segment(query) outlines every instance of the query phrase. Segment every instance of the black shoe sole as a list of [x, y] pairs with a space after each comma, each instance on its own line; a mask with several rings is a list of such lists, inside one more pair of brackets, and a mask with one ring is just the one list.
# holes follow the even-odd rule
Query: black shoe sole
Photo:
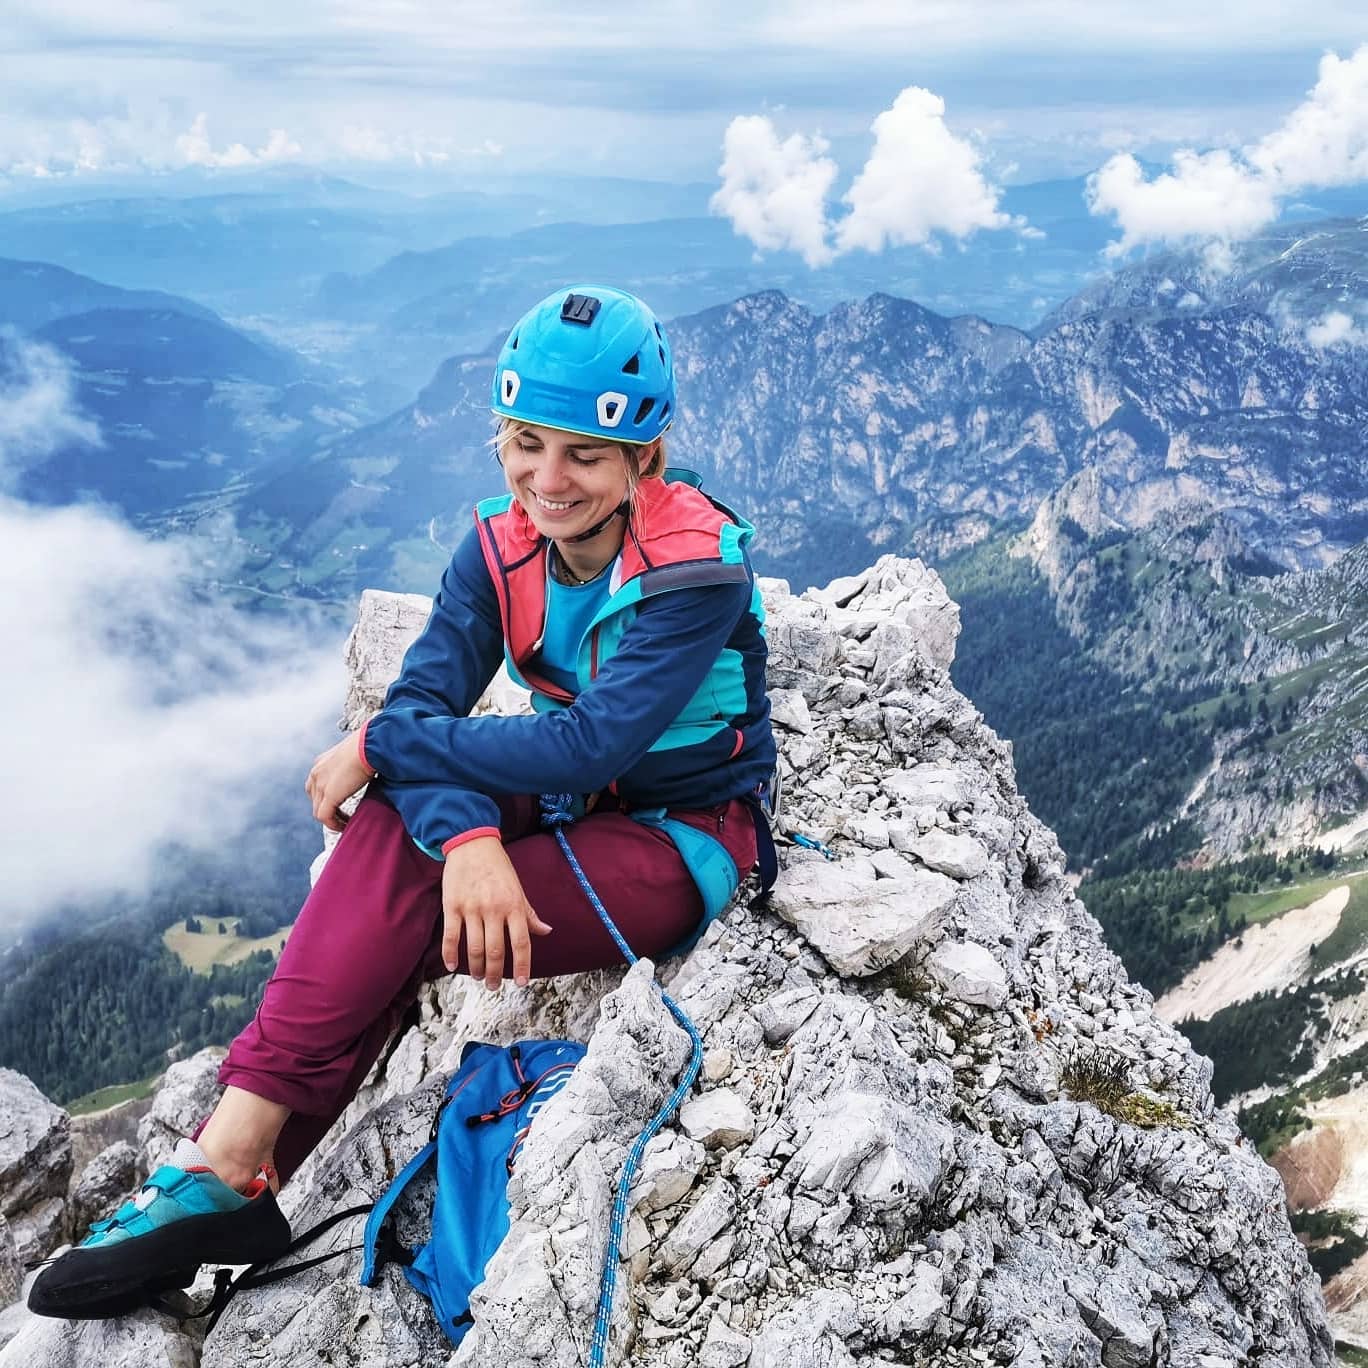
[[104, 1246], [71, 1249], [39, 1274], [28, 1294], [28, 1307], [34, 1314], [72, 1320], [112, 1318], [137, 1310], [161, 1292], [191, 1285], [202, 1264], [254, 1264], [278, 1258], [290, 1245], [290, 1228], [269, 1189], [238, 1210], [189, 1216], [152, 1231]]

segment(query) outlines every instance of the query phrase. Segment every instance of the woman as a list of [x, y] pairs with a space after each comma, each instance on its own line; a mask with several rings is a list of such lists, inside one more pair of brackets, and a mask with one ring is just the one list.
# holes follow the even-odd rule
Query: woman
[[[656, 959], [682, 947], [722, 908], [757, 858], [756, 795], [776, 763], [765, 688], [763, 614], [745, 548], [754, 530], [664, 465], [663, 437], [677, 407], [670, 351], [658, 321], [638, 298], [610, 288], [577, 287], [554, 294], [523, 316], [503, 346], [493, 380], [498, 450], [509, 493], [482, 502], [444, 577], [429, 619], [376, 717], [315, 760], [306, 785], [318, 819], [343, 835], [297, 920], [254, 1020], [234, 1042], [218, 1075], [226, 1090], [209, 1120], [113, 1219], [39, 1276], [28, 1304], [43, 1315], [119, 1315], [163, 1288], [187, 1285], [200, 1263], [251, 1263], [276, 1256], [290, 1237], [273, 1195], [342, 1112], [426, 979], [463, 971], [489, 986], [619, 964], [621, 957], [551, 835], [539, 828], [537, 794], [571, 794], [579, 817], [568, 837], [590, 881], [635, 953]], [[532, 691], [532, 717], [469, 717], [501, 661]], [[364, 786], [368, 791], [349, 820], [339, 806]]]

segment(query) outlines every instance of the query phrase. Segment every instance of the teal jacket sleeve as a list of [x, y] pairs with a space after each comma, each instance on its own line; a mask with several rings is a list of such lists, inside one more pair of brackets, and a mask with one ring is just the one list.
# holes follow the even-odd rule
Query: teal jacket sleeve
[[387, 692], [383, 708], [363, 728], [360, 741], [362, 758], [380, 774], [382, 794], [399, 813], [409, 834], [428, 854], [439, 857], [444, 849], [471, 835], [498, 832], [498, 805], [489, 797], [448, 780], [435, 782], [413, 771], [407, 756], [376, 745], [375, 735], [385, 736], [388, 719], [399, 719], [398, 733], [430, 721], [464, 719], [488, 685], [503, 658], [502, 633], [496, 600], [476, 531], [473, 527], [458, 547], [443, 577], [426, 626], [405, 655], [400, 674]]
[[472, 718], [418, 708], [387, 709], [372, 720], [365, 738], [365, 757], [382, 775], [401, 774], [411, 782], [454, 785], [488, 795], [556, 792], [587, 793], [599, 790], [630, 769], [644, 756], [701, 686], [751, 601], [752, 583], [743, 581], [674, 590], [642, 601], [617, 650], [587, 689], [567, 709], [530, 716]]

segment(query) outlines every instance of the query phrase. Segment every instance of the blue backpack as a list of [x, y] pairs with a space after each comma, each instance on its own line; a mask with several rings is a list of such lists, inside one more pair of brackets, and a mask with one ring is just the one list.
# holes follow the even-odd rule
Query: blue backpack
[[[397, 1176], [371, 1210], [365, 1228], [361, 1285], [373, 1287], [385, 1262], [400, 1263], [409, 1282], [430, 1301], [439, 1324], [452, 1343], [458, 1344], [470, 1326], [469, 1296], [509, 1229], [507, 1186], [531, 1122], [539, 1110], [564, 1086], [585, 1050], [583, 1044], [562, 1040], [525, 1040], [507, 1047], [471, 1042], [463, 1050], [458, 1071], [450, 1081], [432, 1125], [431, 1138]], [[408, 1250], [397, 1241], [387, 1217], [410, 1183], [436, 1158], [436, 1183], [428, 1242]]]
[[[430, 1302], [439, 1325], [454, 1345], [460, 1343], [471, 1323], [468, 1299], [509, 1228], [507, 1184], [534, 1116], [563, 1087], [587, 1048], [581, 1043], [555, 1039], [522, 1041], [506, 1047], [474, 1042], [467, 1044], [432, 1122], [429, 1141], [400, 1172], [377, 1201], [337, 1211], [296, 1237], [279, 1258], [289, 1258], [339, 1222], [366, 1213], [363, 1243], [283, 1266], [254, 1265], [234, 1278], [229, 1269], [219, 1269], [210, 1301], [189, 1318], [208, 1317], [207, 1336], [236, 1292], [260, 1288], [344, 1254], [364, 1250], [360, 1284], [374, 1286], [385, 1263], [400, 1263], [409, 1282]], [[405, 1190], [436, 1159], [436, 1187], [432, 1198], [430, 1235], [426, 1243], [411, 1249], [401, 1245], [388, 1218]], [[184, 1319], [186, 1314], [167, 1304], [161, 1308]]]

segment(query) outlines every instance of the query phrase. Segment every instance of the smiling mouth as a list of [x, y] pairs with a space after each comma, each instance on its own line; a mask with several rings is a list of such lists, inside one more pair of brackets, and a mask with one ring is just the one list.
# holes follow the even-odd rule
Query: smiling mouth
[[540, 508], [553, 512], [564, 512], [574, 507], [581, 501], [577, 500], [568, 502], [556, 502], [545, 499], [534, 491], [531, 491], [534, 499]]

